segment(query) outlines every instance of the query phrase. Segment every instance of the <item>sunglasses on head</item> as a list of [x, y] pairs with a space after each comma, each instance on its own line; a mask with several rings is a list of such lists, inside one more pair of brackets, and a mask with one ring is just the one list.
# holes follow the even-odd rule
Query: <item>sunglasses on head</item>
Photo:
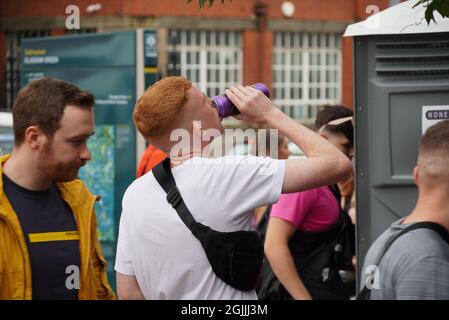
[[318, 132], [321, 133], [326, 127], [330, 125], [335, 126], [337, 126], [346, 122], [351, 121], [351, 122], [354, 127], [354, 121], [352, 116], [348, 116], [350, 117], [346, 117], [333, 120], [326, 124], [321, 127]]

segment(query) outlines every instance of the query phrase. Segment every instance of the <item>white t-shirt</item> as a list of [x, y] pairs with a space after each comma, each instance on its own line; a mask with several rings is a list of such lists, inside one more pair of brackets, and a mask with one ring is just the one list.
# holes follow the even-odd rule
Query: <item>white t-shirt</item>
[[[151, 171], [129, 185], [123, 198], [115, 270], [126, 275], [135, 276], [142, 292], [146, 299], [258, 299], [254, 291], [240, 291], [228, 285], [215, 275], [200, 243], [183, 223], [176, 212], [166, 200], [166, 194], [154, 177]], [[285, 169], [285, 161], [251, 156], [233, 156], [213, 159], [194, 157], [173, 168], [172, 172], [179, 190], [189, 210], [197, 222], [204, 224], [218, 231], [227, 232], [250, 229], [251, 220], [254, 208], [277, 202], [281, 193]]]

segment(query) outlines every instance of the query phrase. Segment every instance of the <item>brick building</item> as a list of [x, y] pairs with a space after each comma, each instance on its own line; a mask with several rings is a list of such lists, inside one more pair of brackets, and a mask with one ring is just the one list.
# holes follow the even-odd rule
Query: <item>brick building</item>
[[[159, 53], [158, 68], [161, 75], [177, 71], [189, 78], [210, 96], [222, 93], [227, 86], [242, 82], [246, 84], [265, 82], [271, 87], [274, 100], [284, 111], [300, 121], [308, 122], [315, 116], [315, 106], [326, 103], [342, 103], [352, 108], [353, 97], [352, 84], [352, 41], [341, 37], [347, 25], [367, 18], [377, 6], [381, 11], [400, 0], [292, 0], [288, 2], [281, 0], [225, 0], [223, 4], [219, 0], [210, 8], [199, 8], [197, 0], [187, 5], [187, 0], [49, 0], [42, 1], [27, 0], [2, 0], [0, 4], [0, 107], [9, 109], [19, 86], [19, 48], [22, 37], [53, 36], [74, 33], [100, 32], [138, 28], [155, 28], [158, 32], [158, 49]], [[77, 5], [80, 11], [80, 30], [66, 30], [65, 25], [67, 16], [66, 9], [70, 5]]]

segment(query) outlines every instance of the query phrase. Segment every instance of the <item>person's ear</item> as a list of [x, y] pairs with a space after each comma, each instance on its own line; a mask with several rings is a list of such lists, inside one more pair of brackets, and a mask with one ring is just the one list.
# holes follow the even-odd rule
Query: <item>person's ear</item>
[[418, 166], [415, 166], [413, 172], [413, 179], [416, 185], [419, 186], [419, 170]]
[[324, 138], [324, 139], [329, 140], [329, 137], [325, 130], [324, 130], [320, 132], [319, 135]]
[[45, 135], [38, 126], [29, 126], [25, 131], [24, 138], [24, 142], [32, 149], [39, 149], [44, 143], [46, 139]]

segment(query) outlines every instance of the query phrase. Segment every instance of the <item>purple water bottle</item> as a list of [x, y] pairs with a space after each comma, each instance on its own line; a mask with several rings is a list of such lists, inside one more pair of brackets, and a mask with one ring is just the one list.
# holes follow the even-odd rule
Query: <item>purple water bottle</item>
[[[225, 118], [239, 114], [240, 112], [238, 109], [227, 96], [223, 94], [224, 95], [219, 95], [212, 98], [213, 103], [217, 108], [219, 113], [219, 117], [223, 119], [224, 118]], [[265, 84], [261, 83], [258, 83], [251, 86], [263, 92], [265, 96], [270, 97], [269, 89], [268, 88]]]

